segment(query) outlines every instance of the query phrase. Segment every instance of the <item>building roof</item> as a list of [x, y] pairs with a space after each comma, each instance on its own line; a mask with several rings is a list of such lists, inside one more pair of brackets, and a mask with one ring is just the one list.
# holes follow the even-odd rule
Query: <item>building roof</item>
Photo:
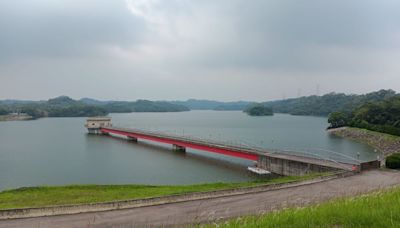
[[87, 121], [110, 121], [111, 119], [111, 117], [91, 117], [87, 118]]

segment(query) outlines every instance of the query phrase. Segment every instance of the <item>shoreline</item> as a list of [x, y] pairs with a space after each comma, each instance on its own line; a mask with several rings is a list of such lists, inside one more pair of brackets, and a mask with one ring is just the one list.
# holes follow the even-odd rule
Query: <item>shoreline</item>
[[384, 133], [377, 132], [365, 129], [356, 128], [348, 127], [340, 127], [342, 128], [328, 129], [327, 132], [332, 134], [336, 136], [348, 139], [368, 145], [375, 149], [376, 151], [381, 153], [383, 157], [382, 160], [385, 160], [386, 157], [394, 153], [400, 153], [400, 136], [397, 136]]
[[10, 114], [6, 115], [0, 115], [0, 121], [18, 121], [33, 120], [34, 118], [32, 116], [26, 115]]

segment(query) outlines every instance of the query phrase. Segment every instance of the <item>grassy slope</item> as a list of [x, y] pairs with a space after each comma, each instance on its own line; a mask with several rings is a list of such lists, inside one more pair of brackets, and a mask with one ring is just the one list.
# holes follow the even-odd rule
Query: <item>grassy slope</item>
[[378, 132], [376, 132], [364, 129], [346, 127], [346, 128], [335, 129], [331, 131], [335, 135], [353, 140], [363, 143], [367, 144], [376, 149], [386, 156], [395, 153], [400, 153], [400, 136], [396, 136]]
[[[315, 206], [303, 208], [293, 208], [258, 216], [250, 216], [241, 218], [233, 219], [219, 225], [219, 227], [225, 227], [229, 228], [234, 227], [294, 227], [298, 228], [303, 227], [400, 227], [400, 188], [398, 187], [390, 190], [381, 191], [353, 198], [335, 200]], [[209, 225], [213, 227], [216, 225]]]
[[202, 192], [216, 190], [253, 186], [276, 183], [284, 183], [309, 179], [326, 174], [312, 174], [302, 177], [284, 177], [262, 181], [239, 183], [218, 183], [194, 185], [168, 186], [131, 185], [79, 185], [52, 187], [30, 187], [0, 192], [0, 209], [35, 207], [51, 206], [58, 205], [104, 202], [120, 200], [136, 199], [186, 193], [195, 192]]

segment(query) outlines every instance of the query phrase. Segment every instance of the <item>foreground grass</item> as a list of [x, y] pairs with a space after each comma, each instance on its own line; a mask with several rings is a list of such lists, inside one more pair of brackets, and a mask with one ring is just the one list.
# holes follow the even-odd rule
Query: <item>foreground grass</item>
[[[251, 216], [234, 219], [218, 225], [218, 227], [224, 227], [228, 228], [237, 227], [294, 227], [298, 228], [303, 227], [400, 227], [400, 188], [398, 187], [390, 190], [381, 191], [353, 198], [335, 200], [315, 206], [303, 208], [297, 208], [287, 209], [259, 216]], [[205, 225], [211, 227], [216, 227], [215, 223], [214, 225]]]
[[154, 197], [195, 192], [203, 192], [216, 190], [229, 189], [241, 187], [248, 187], [268, 184], [285, 183], [296, 181], [308, 180], [319, 176], [328, 175], [327, 173], [318, 173], [299, 177], [283, 177], [259, 181], [239, 183], [219, 183], [192, 185], [164, 186], [134, 185], [80, 185], [44, 187], [30, 187], [22, 188], [0, 192], [0, 209], [22, 208], [77, 204], [103, 202]]

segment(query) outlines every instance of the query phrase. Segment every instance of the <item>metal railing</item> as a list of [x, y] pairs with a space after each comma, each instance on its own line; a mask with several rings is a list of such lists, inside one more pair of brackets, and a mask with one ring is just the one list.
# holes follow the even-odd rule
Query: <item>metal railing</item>
[[248, 142], [238, 141], [219, 141], [214, 139], [210, 139], [197, 136], [185, 135], [180, 135], [173, 133], [169, 132], [146, 130], [129, 128], [113, 127], [106, 127], [107, 129], [111, 129], [118, 130], [140, 134], [146, 135], [154, 137], [170, 139], [183, 142], [214, 147], [248, 153], [250, 154], [273, 155], [280, 155], [295, 156], [299, 157], [316, 159], [336, 163], [334, 164], [341, 165], [347, 164], [354, 165], [360, 165], [361, 161], [348, 155], [333, 151], [319, 148], [297, 150], [283, 149], [278, 149], [266, 148], [255, 145]]

